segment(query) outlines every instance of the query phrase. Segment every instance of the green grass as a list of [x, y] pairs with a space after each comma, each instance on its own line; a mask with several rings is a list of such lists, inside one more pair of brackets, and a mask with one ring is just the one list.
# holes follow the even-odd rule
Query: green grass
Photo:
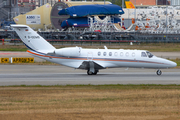
[[4, 88], [2, 87], [35, 87], [39, 88], [46, 87], [52, 88], [56, 87], [64, 89], [78, 89], [76, 88], [81, 89], [82, 88], [91, 89], [105, 90], [109, 90], [122, 89], [180, 89], [180, 85], [172, 84], [167, 85], [157, 84], [136, 84], [138, 85], [130, 84], [125, 84], [127, 85], [121, 84], [113, 84], [97, 85], [89, 85], [91, 84], [87, 85], [80, 84], [78, 85], [16, 85], [4, 86], [0, 86], [0, 87]]
[[[180, 52], [180, 43], [144, 43], [138, 44], [134, 43], [134, 45], [129, 45], [129, 43], [124, 44], [122, 43], [118, 44], [119, 43], [115, 44], [112, 44], [108, 45], [107, 43], [107, 46], [109, 49], [134, 49], [147, 50], [153, 52], [178, 52], [176, 51]], [[25, 45], [1, 45], [0, 47], [0, 51], [26, 51], [27, 49]], [[58, 49], [60, 48], [69, 47], [77, 46], [85, 48], [91, 48], [98, 49], [96, 48], [104, 49], [104, 45], [106, 45], [106, 44], [98, 45], [100, 44], [93, 44], [92, 46], [90, 45], [70, 45], [66, 46], [62, 45], [52, 45]]]
[[97, 102], [106, 101], [115, 101], [121, 99], [119, 98], [112, 98], [106, 97], [104, 98], [95, 98], [83, 99], [86, 101], [93, 101]]
[[0, 51], [17, 51], [24, 52], [28, 50], [27, 48], [0, 48]]
[[180, 66], [180, 59], [179, 58], [175, 58], [177, 59], [171, 60], [177, 63], [177, 66]]

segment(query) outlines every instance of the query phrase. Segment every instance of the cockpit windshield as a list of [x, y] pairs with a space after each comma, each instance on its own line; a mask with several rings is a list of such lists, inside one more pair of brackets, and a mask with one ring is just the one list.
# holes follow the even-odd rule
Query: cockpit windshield
[[148, 51], [146, 51], [147, 54], [149, 58], [152, 58], [154, 55]]

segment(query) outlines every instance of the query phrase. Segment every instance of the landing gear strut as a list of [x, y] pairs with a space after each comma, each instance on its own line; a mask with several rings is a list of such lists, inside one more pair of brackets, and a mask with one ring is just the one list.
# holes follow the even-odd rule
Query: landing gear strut
[[161, 70], [157, 70], [156, 74], [160, 76], [162, 73], [162, 71]]

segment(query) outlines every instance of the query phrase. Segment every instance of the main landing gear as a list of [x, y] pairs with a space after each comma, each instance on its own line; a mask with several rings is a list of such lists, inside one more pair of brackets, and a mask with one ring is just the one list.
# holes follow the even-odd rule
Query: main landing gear
[[95, 70], [94, 74], [92, 71], [88, 70], [87, 73], [89, 75], [96, 75], [98, 71], [99, 70]]
[[[100, 71], [96, 70], [95, 70], [94, 74], [92, 71], [88, 70], [87, 69], [87, 74], [90, 75], [95, 75], [98, 74], [96, 73]], [[158, 69], [156, 72], [156, 73], [159, 77], [162, 73], [162, 71]]]
[[162, 71], [161, 70], [157, 70], [156, 74], [160, 76], [162, 73]]

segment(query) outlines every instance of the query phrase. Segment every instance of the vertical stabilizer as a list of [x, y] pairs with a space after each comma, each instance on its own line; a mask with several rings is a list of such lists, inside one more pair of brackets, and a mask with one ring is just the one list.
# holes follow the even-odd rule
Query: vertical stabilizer
[[55, 50], [55, 48], [48, 42], [33, 30], [28, 26], [26, 25], [11, 25], [11, 27], [13, 27], [16, 33], [17, 33], [20, 38], [29, 49], [36, 50]]
[[135, 6], [131, 3], [133, 2], [127, 1], [125, 1], [126, 7], [128, 9], [135, 9]]

